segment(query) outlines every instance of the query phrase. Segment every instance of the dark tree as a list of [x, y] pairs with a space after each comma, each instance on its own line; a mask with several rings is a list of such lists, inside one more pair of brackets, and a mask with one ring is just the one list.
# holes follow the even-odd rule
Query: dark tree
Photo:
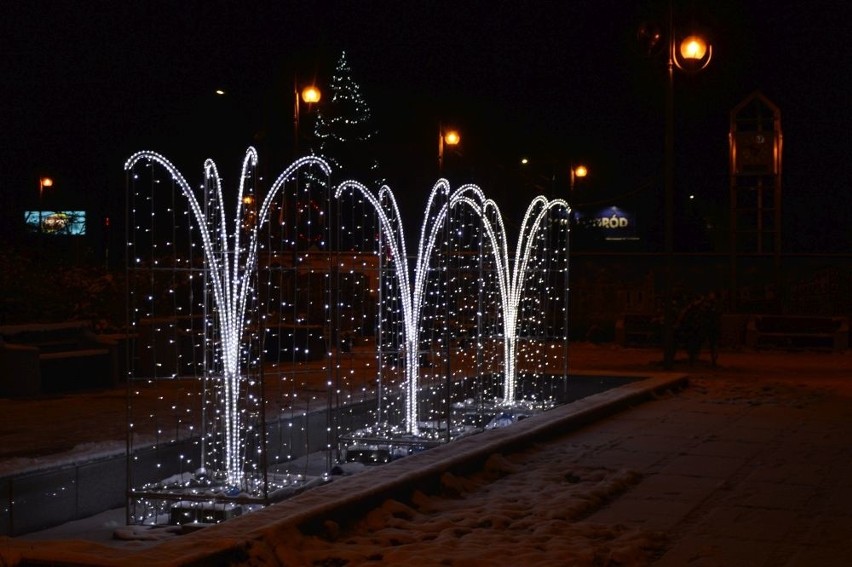
[[345, 52], [342, 52], [331, 78], [329, 101], [321, 105], [318, 110], [315, 128], [315, 152], [329, 160], [334, 170], [334, 176], [337, 180], [350, 178], [377, 187], [385, 181], [379, 173], [379, 165], [375, 156], [374, 139], [377, 133], [371, 122], [371, 112], [361, 92], [360, 86], [354, 81]]

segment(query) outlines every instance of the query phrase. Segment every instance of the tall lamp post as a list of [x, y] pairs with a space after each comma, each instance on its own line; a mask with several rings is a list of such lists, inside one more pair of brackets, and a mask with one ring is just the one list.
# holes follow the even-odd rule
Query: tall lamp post
[[697, 35], [690, 35], [677, 44], [673, 21], [673, 11], [671, 0], [668, 6], [667, 39], [667, 81], [665, 107], [666, 122], [665, 141], [664, 206], [665, 222], [664, 231], [665, 259], [663, 342], [664, 353], [663, 363], [665, 369], [670, 370], [673, 366], [675, 350], [674, 330], [673, 279], [674, 233], [674, 70], [676, 66], [681, 71], [694, 72], [706, 68], [712, 56], [712, 48], [704, 39]]
[[[573, 248], [575, 239], [570, 233], [577, 225], [576, 220], [577, 216], [576, 207], [576, 202], [574, 196], [577, 179], [583, 179], [588, 175], [589, 171], [585, 165], [579, 164], [571, 164], [570, 169], [569, 202], [570, 207], [569, 209], [568, 228], [570, 237], [567, 255], [569, 265], [566, 276], [566, 283], [565, 298], [566, 306], [570, 306], [569, 299], [571, 276], [574, 266], [571, 255]], [[569, 325], [570, 309], [566, 308], [566, 312], [564, 321], [565, 327], [565, 335], [569, 337]], [[567, 378], [569, 374], [569, 358], [566, 344], [564, 374]]]
[[294, 105], [293, 122], [294, 126], [293, 133], [293, 159], [299, 158], [299, 144], [300, 106], [300, 100], [309, 105], [319, 102], [321, 95], [321, 91], [314, 85], [305, 86], [300, 92], [299, 90], [298, 81], [294, 77]]
[[52, 178], [48, 177], [41, 177], [39, 180], [39, 233], [43, 233], [43, 200], [44, 188], [53, 186], [53, 182]]
[[460, 134], [455, 129], [447, 129], [445, 130], [441, 124], [439, 124], [438, 137], [438, 166], [439, 174], [443, 176], [444, 166], [444, 153], [445, 145], [452, 146], [457, 146], [460, 142]]

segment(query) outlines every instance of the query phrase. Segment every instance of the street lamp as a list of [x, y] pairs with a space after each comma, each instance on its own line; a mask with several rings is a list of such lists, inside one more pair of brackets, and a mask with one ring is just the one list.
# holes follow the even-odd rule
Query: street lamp
[[578, 178], [585, 178], [588, 174], [588, 168], [583, 165], [577, 165], [571, 167], [570, 174], [570, 193], [573, 200], [573, 196], [576, 180]]
[[680, 44], [677, 51], [673, 19], [672, 1], [668, 6], [667, 45], [667, 82], [665, 108], [666, 121], [665, 142], [664, 207], [665, 221], [664, 234], [665, 253], [663, 339], [663, 364], [665, 369], [670, 370], [673, 366], [675, 350], [674, 333], [673, 292], [674, 217], [674, 68], [691, 73], [706, 68], [712, 57], [712, 49], [702, 37], [695, 35], [688, 35]]
[[439, 124], [438, 143], [438, 164], [439, 174], [443, 174], [444, 166], [444, 149], [445, 145], [452, 146], [457, 146], [460, 142], [460, 135], [457, 130], [451, 129], [445, 130], [442, 125]]
[[[712, 46], [708, 45], [702, 37], [695, 35], [691, 35], [684, 39], [680, 45], [680, 54], [684, 62], [695, 64], [700, 64], [700, 68], [705, 68], [709, 63], [709, 61], [712, 56]], [[707, 57], [706, 61], [703, 61], [706, 55]]]
[[570, 166], [570, 187], [569, 185], [570, 212], [569, 221], [570, 225], [576, 225], [576, 205], [574, 197], [574, 192], [577, 180], [585, 178], [589, 173], [588, 169], [585, 165], [579, 164]]
[[52, 187], [54, 182], [51, 177], [41, 177], [39, 180], [39, 233], [43, 233], [43, 195], [45, 187]]
[[306, 103], [311, 104], [319, 102], [321, 96], [321, 92], [315, 86], [311, 85], [311, 86], [306, 87], [302, 90], [301, 95], [302, 100]]
[[295, 160], [298, 156], [299, 150], [299, 134], [300, 112], [300, 99], [306, 104], [311, 105], [317, 103], [321, 98], [321, 92], [315, 85], [310, 85], [303, 88], [300, 93], [297, 80], [294, 77], [294, 108], [293, 119], [294, 123], [293, 140], [293, 156]]

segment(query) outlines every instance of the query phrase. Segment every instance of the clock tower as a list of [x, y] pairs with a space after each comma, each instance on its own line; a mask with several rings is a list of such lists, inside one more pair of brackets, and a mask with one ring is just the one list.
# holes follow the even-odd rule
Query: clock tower
[[737, 281], [737, 266], [740, 256], [747, 255], [753, 261], [759, 262], [761, 258], [771, 258], [774, 271], [778, 272], [780, 261], [781, 239], [781, 173], [782, 141], [780, 109], [761, 93], [756, 91], [747, 97], [731, 111], [729, 141], [730, 203], [730, 234], [732, 297], [736, 305], [738, 296]]

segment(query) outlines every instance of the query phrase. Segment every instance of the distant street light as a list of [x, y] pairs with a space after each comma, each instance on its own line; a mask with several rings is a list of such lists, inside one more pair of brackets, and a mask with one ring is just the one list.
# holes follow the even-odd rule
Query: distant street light
[[321, 92], [316, 86], [312, 85], [304, 87], [300, 94], [298, 86], [298, 81], [294, 78], [294, 89], [293, 93], [294, 103], [294, 110], [293, 119], [294, 123], [293, 138], [293, 159], [299, 158], [299, 145], [300, 133], [299, 129], [301, 109], [300, 108], [300, 99], [309, 106], [318, 102], [321, 98]]
[[569, 188], [570, 214], [569, 221], [571, 225], [575, 225], [576, 215], [576, 205], [574, 195], [577, 179], [584, 179], [589, 173], [588, 169], [585, 165], [579, 164], [570, 166], [570, 184]]
[[321, 93], [319, 89], [314, 86], [308, 86], [302, 90], [301, 96], [303, 101], [308, 104], [318, 103], [321, 97]]
[[673, 366], [676, 345], [674, 339], [673, 284], [674, 225], [674, 68], [689, 72], [694, 72], [706, 68], [712, 57], [712, 48], [702, 37], [695, 35], [689, 35], [681, 42], [679, 52], [675, 48], [676, 42], [674, 29], [672, 4], [671, 0], [668, 5], [667, 46], [667, 82], [665, 108], [666, 123], [665, 138], [664, 206], [665, 216], [665, 255], [663, 333], [663, 364], [665, 369], [670, 370]]
[[445, 144], [449, 146], [457, 146], [460, 142], [460, 134], [455, 129], [449, 129], [445, 130], [439, 123], [438, 150], [438, 162], [439, 174], [443, 175], [444, 165], [444, 150]]
[[570, 192], [572, 200], [575, 187], [576, 179], [579, 178], [585, 178], [588, 174], [588, 168], [584, 165], [577, 165], [571, 167], [570, 172]]
[[48, 177], [41, 177], [39, 180], [39, 233], [43, 233], [43, 198], [44, 188], [53, 186], [53, 182], [52, 178]]

